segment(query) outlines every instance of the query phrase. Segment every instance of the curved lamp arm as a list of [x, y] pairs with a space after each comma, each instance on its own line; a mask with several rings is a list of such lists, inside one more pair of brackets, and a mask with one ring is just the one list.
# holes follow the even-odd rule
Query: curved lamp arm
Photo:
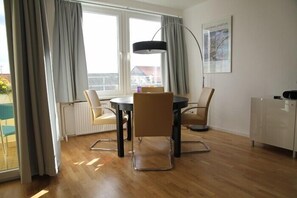
[[153, 40], [159, 31], [164, 28], [164, 29], [169, 26], [172, 25], [178, 25], [184, 28], [189, 31], [189, 32], [194, 38], [199, 50], [200, 57], [202, 64], [201, 72], [202, 74], [202, 88], [204, 88], [204, 79], [205, 81], [204, 72], [204, 67], [202, 51], [199, 43], [197, 39], [191, 30], [186, 26], [182, 24], [178, 23], [168, 23], [168, 24], [161, 26], [156, 32], [153, 36], [151, 41], [147, 41], [139, 42], [133, 44], [133, 52], [136, 53], [140, 53], [144, 54], [147, 53], [147, 54], [154, 53], [160, 53], [167, 50], [166, 42], [162, 41], [153, 41]]
[[184, 28], [190, 32], [190, 33], [194, 38], [199, 50], [201, 60], [203, 63], [203, 57], [201, 47], [197, 39], [191, 30], [186, 26], [182, 24], [178, 23], [171, 23], [167, 24], [158, 29], [154, 35], [152, 39], [152, 41], [160, 30], [171, 25], [178, 25]]

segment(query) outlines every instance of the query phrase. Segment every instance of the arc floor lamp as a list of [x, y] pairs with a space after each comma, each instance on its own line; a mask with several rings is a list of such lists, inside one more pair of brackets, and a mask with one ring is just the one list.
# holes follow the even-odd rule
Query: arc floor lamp
[[154, 39], [157, 33], [162, 29], [167, 27], [171, 25], [177, 25], [182, 27], [186, 29], [194, 38], [199, 50], [199, 53], [202, 64], [201, 70], [202, 76], [202, 88], [204, 88], [204, 79], [205, 81], [204, 72], [203, 57], [201, 48], [199, 43], [197, 39], [191, 30], [186, 26], [182, 24], [178, 23], [170, 23], [168, 24], [167, 24], [158, 29], [154, 35], [151, 41], [145, 41], [137, 42], [133, 44], [133, 52], [139, 54], [149, 54], [162, 53], [167, 51], [167, 43], [164, 41], [154, 41]]
[[[171, 23], [167, 24], [158, 29], [154, 35], [151, 41], [145, 41], [137, 42], [133, 44], [133, 51], [134, 53], [143, 54], [149, 54], [162, 53], [167, 51], [167, 43], [164, 41], [154, 41], [154, 39], [157, 33], [162, 29], [167, 27], [171, 25], [177, 25], [182, 27], [186, 29], [193, 37], [194, 38], [199, 50], [199, 53], [202, 64], [201, 68], [202, 78], [202, 87], [203, 89], [205, 85], [204, 80], [205, 82], [204, 72], [204, 68], [202, 51], [199, 43], [197, 39], [191, 30], [186, 26], [182, 24], [178, 23]], [[189, 128], [192, 130], [197, 131], [206, 131], [205, 125], [201, 127], [200, 125], [193, 125]]]

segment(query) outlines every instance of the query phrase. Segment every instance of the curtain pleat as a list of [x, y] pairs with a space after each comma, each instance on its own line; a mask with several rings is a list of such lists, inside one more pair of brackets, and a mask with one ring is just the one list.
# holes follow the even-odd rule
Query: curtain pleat
[[48, 39], [44, 0], [4, 0], [8, 42], [9, 58], [14, 94], [15, 116], [17, 132], [18, 149], [21, 181], [24, 183], [32, 181], [32, 175], [48, 175], [52, 176], [56, 175], [58, 171], [57, 154], [59, 146], [56, 140], [58, 130], [55, 121], [50, 118], [56, 116], [55, 105], [49, 106], [56, 103], [47, 97], [55, 94], [52, 86], [48, 86], [48, 81], [52, 81], [52, 76], [46, 73], [51, 68], [50, 53]]
[[54, 79], [56, 94], [56, 98], [57, 102], [72, 102], [76, 100], [85, 100], [83, 93], [84, 90], [88, 88], [87, 68], [86, 63], [85, 51], [83, 38], [82, 23], [82, 8], [80, 3], [66, 2], [67, 1], [55, 0], [55, 24], [53, 40], [54, 40], [53, 49], [53, 65]]
[[183, 23], [181, 18], [166, 16], [162, 16], [161, 22], [162, 24], [162, 39], [167, 42], [167, 53], [162, 58], [162, 72], [163, 82], [166, 89], [172, 92], [177, 95], [184, 95], [189, 93], [189, 84], [188, 63], [186, 47], [184, 36], [183, 26], [176, 24], [181, 24]]

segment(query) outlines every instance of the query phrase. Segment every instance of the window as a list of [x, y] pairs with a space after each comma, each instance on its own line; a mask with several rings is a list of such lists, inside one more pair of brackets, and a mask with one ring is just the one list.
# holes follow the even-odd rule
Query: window
[[[86, 54], [88, 75], [89, 89], [96, 89], [101, 96], [125, 95], [136, 91], [137, 86], [162, 85], [160, 64], [161, 66], [161, 55], [145, 55], [133, 54], [132, 43], [145, 40], [151, 40], [154, 34], [161, 26], [160, 17], [145, 14], [131, 13], [124, 11], [104, 9], [96, 7], [83, 6], [83, 30]], [[160, 40], [162, 34], [157, 34], [154, 40]]]
[[[133, 54], [132, 52], [131, 57], [130, 65], [131, 83], [130, 85], [132, 90], [135, 90], [139, 86], [157, 86], [162, 84], [161, 79], [161, 54]], [[133, 52], [132, 44], [139, 41], [143, 41], [151, 39], [155, 33], [161, 26], [159, 21], [155, 21], [144, 19], [135, 18], [131, 17], [129, 20], [130, 28], [130, 51]], [[160, 40], [161, 34], [157, 34], [154, 39]]]
[[119, 53], [120, 49], [119, 48], [119, 16], [111, 13], [100, 13], [89, 11], [85, 11], [83, 14], [83, 30], [87, 64], [89, 88], [94, 89], [98, 91], [107, 93], [110, 92], [118, 92], [120, 89], [120, 85], [119, 70], [120, 66]]
[[13, 101], [11, 81], [10, 66], [9, 61], [7, 39], [6, 28], [4, 8], [4, 4], [3, 0], [0, 0], [0, 63], [0, 112], [1, 116], [0, 125], [1, 128], [0, 133], [0, 142], [1, 146], [0, 151], [0, 181], [8, 180], [12, 177], [15, 178], [19, 174], [18, 170], [19, 166], [17, 144], [15, 130], [15, 122], [13, 114]]

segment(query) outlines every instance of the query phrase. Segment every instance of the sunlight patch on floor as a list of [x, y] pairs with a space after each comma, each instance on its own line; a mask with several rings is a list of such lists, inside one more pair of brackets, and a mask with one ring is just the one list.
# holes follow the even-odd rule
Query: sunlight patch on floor
[[95, 172], [101, 168], [104, 164], [98, 164], [96, 169], [95, 167]]
[[96, 158], [92, 160], [85, 165], [92, 165], [100, 159], [101, 158]]
[[74, 165], [81, 165], [86, 161], [82, 161], [80, 162], [75, 162]]
[[32, 196], [31, 198], [38, 198], [44, 195], [50, 191], [46, 190], [41, 190], [41, 191]]

